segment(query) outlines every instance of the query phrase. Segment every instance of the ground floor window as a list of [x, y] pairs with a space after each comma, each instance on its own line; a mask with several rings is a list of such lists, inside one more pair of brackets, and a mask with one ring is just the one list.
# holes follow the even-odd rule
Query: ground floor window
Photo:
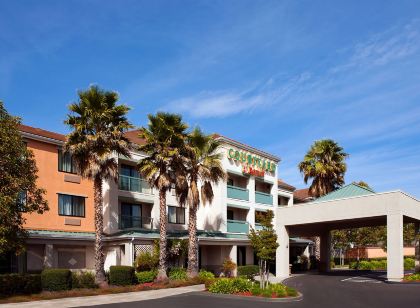
[[63, 250], [59, 249], [58, 252], [58, 267], [60, 268], [77, 269], [81, 269], [86, 268], [86, 252], [83, 250], [66, 250], [68, 249]]

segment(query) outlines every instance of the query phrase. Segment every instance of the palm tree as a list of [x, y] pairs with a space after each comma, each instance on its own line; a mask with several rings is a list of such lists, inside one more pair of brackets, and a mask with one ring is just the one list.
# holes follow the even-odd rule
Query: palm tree
[[303, 161], [299, 163], [298, 167], [300, 171], [304, 176], [304, 181], [306, 185], [311, 178], [312, 182], [309, 189], [310, 195], [317, 198], [326, 194], [340, 187], [344, 184], [344, 175], [346, 171], [346, 164], [344, 161], [348, 156], [338, 144], [334, 140], [327, 139], [315, 141], [305, 156]]
[[117, 155], [123, 155], [129, 158], [131, 146], [128, 140], [124, 136], [124, 132], [133, 127], [125, 117], [130, 108], [125, 105], [117, 105], [118, 97], [117, 92], [103, 91], [96, 86], [92, 86], [87, 90], [78, 92], [79, 100], [69, 106], [70, 113], [65, 121], [73, 130], [67, 137], [64, 150], [71, 153], [77, 169], [81, 176], [93, 180], [94, 185], [95, 257], [95, 281], [102, 286], [106, 285], [104, 266], [103, 235], [103, 209], [102, 186], [103, 180], [118, 180], [118, 166]]
[[148, 115], [149, 121], [148, 128], [144, 127], [140, 129], [139, 137], [145, 140], [145, 144], [139, 147], [140, 151], [148, 155], [138, 163], [138, 168], [143, 177], [149, 182], [151, 186], [159, 191], [160, 224], [159, 257], [159, 263], [158, 274], [156, 280], [159, 281], [166, 280], [167, 276], [166, 272], [167, 268], [167, 244], [166, 227], [167, 223], [166, 202], [166, 193], [171, 187], [174, 182], [175, 184], [176, 175], [180, 173], [180, 149], [182, 149], [185, 141], [187, 125], [182, 120], [181, 115], [159, 112], [155, 115]]
[[[346, 164], [344, 161], [348, 156], [338, 144], [334, 141], [330, 139], [321, 140], [315, 141], [305, 156], [302, 162], [299, 163], [298, 167], [300, 171], [304, 176], [304, 181], [306, 185], [309, 179], [313, 179], [309, 189], [309, 194], [314, 197], [317, 198], [331, 192], [344, 184], [344, 175], [346, 171]], [[313, 237], [315, 244], [315, 255], [316, 259], [320, 259], [320, 237]]]
[[[178, 175], [176, 188], [179, 201], [182, 205], [186, 203], [189, 208], [189, 220], [188, 231], [189, 235], [188, 256], [188, 266], [187, 273], [190, 278], [195, 278], [198, 274], [198, 252], [197, 229], [197, 211], [201, 200], [203, 204], [212, 202], [214, 194], [212, 184], [217, 184], [227, 177], [221, 163], [221, 155], [218, 151], [220, 144], [212, 135], [205, 135], [199, 128], [195, 128], [188, 136], [183, 152], [184, 168], [184, 174], [179, 176]], [[186, 181], [182, 182], [183, 178]]]

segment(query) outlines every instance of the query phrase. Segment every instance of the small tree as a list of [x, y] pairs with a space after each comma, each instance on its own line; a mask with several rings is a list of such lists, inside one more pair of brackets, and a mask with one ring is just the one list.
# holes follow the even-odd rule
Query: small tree
[[279, 245], [277, 242], [277, 236], [274, 230], [273, 226], [272, 221], [274, 217], [274, 213], [270, 210], [263, 214], [257, 214], [257, 218], [261, 225], [263, 229], [257, 231], [252, 228], [250, 233], [248, 236], [251, 242], [251, 244], [258, 259], [260, 279], [260, 287], [264, 290], [268, 284], [269, 272], [268, 262], [275, 260], [276, 255], [276, 251]]
[[35, 160], [32, 151], [28, 150], [19, 132], [20, 119], [9, 115], [0, 100], [0, 223], [0, 254], [12, 251], [19, 255], [24, 249], [25, 239], [27, 236], [27, 231], [22, 228], [25, 221], [23, 213], [27, 213], [36, 212], [40, 214], [49, 209], [47, 202], [44, 198], [45, 190], [37, 187], [36, 183], [37, 179], [37, 169]]

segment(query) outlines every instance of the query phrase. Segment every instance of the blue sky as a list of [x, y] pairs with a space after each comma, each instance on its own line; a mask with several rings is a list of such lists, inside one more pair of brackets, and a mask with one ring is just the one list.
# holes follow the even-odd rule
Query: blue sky
[[63, 124], [68, 104], [77, 99], [77, 90], [96, 84], [120, 93], [121, 101], [132, 107], [129, 117], [136, 126], [146, 125], [146, 115], [160, 110], [180, 112], [191, 125], [199, 125], [207, 132], [217, 132], [280, 156], [280, 178], [298, 187], [304, 187], [303, 180], [296, 167], [313, 141], [322, 138], [331, 138], [339, 142], [350, 155], [346, 182], [365, 180], [377, 191], [402, 189], [420, 198], [420, 1], [410, 1], [193, 1], [0, 1], [0, 98], [11, 113], [21, 116], [26, 124], [64, 133], [68, 130]]

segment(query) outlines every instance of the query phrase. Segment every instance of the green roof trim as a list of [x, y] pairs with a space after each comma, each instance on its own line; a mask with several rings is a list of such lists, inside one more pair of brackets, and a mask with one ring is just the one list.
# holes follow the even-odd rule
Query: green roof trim
[[31, 237], [42, 236], [60, 237], [81, 238], [86, 238], [90, 239], [95, 237], [95, 233], [93, 232], [77, 232], [65, 231], [45, 230], [26, 230], [29, 232], [29, 236]]
[[[127, 230], [118, 232], [108, 236], [108, 238], [116, 239], [121, 238], [130, 238], [134, 237], [149, 238], [159, 238], [159, 230], [142, 230]], [[196, 235], [200, 238], [204, 239], [202, 238], [231, 239], [229, 238], [236, 239], [246, 239], [248, 238], [246, 234], [237, 234], [225, 233], [218, 231], [214, 231], [198, 230]], [[167, 232], [167, 238], [179, 238], [188, 237], [188, 230], [172, 230]]]
[[318, 202], [327, 201], [346, 198], [361, 196], [366, 195], [373, 194], [375, 193], [372, 189], [361, 186], [355, 183], [351, 183], [336, 190], [328, 194], [318, 198], [313, 202]]

